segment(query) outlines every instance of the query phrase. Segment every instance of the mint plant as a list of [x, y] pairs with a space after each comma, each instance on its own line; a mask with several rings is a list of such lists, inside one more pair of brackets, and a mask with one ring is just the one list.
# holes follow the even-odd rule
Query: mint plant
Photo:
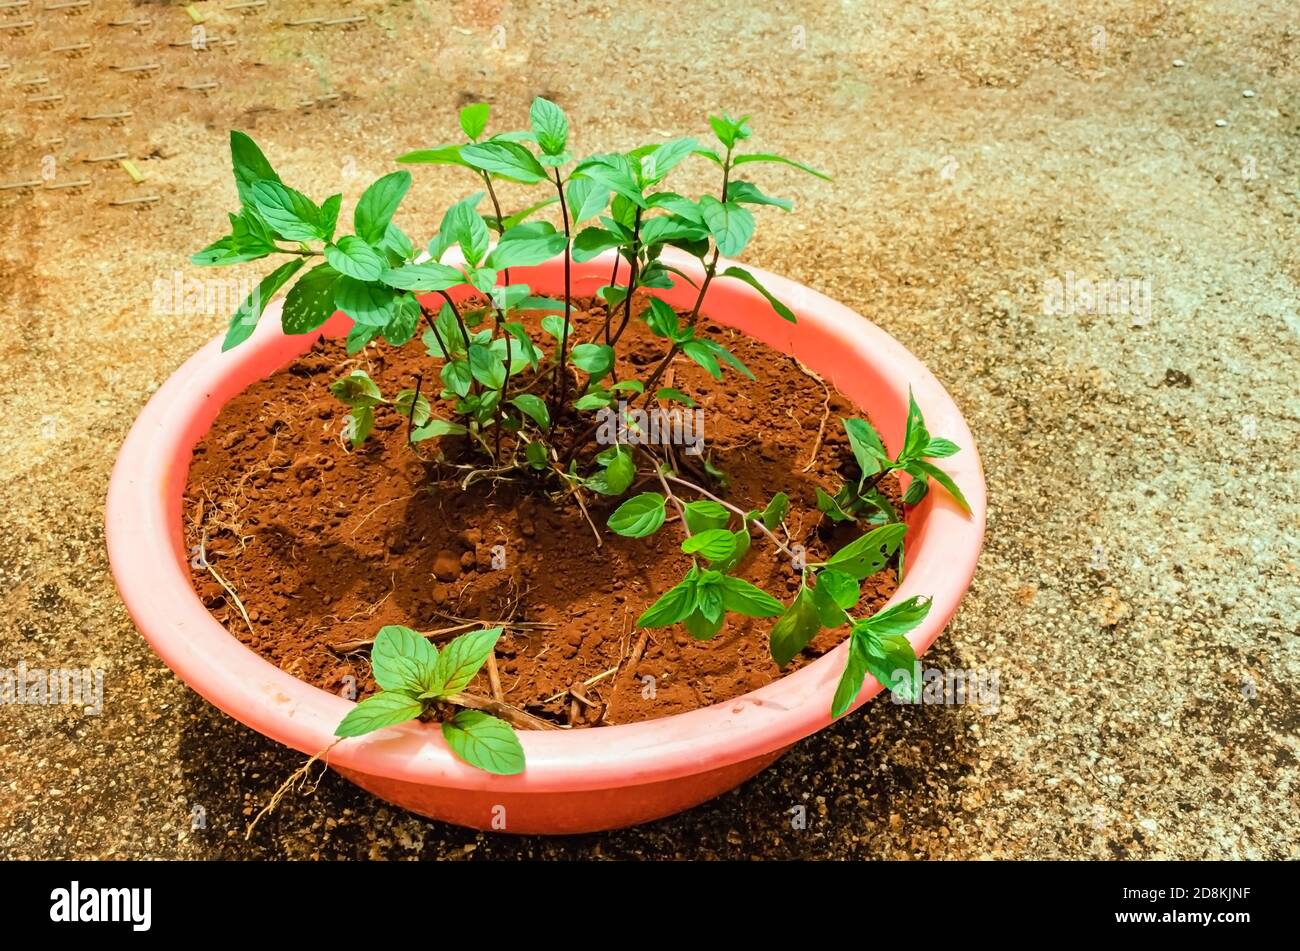
[[495, 774], [510, 775], [522, 772], [524, 764], [523, 750], [511, 725], [479, 708], [487, 703], [485, 698], [470, 698], [463, 693], [494, 650], [503, 628], [483, 629], [458, 636], [439, 651], [426, 637], [408, 628], [392, 624], [379, 630], [371, 651], [372, 674], [381, 691], [359, 702], [341, 722], [334, 733], [341, 738], [355, 737], [386, 727], [431, 715], [441, 715], [441, 731], [453, 754], [470, 764]]
[[[749, 150], [749, 117], [711, 116], [712, 144], [687, 137], [576, 157], [568, 118], [558, 105], [540, 97], [530, 107], [527, 129], [489, 133], [490, 107], [478, 102], [460, 110], [461, 142], [414, 150], [396, 159], [406, 166], [451, 166], [477, 189], [445, 209], [436, 232], [420, 250], [394, 220], [413, 180], [407, 169], [385, 174], [364, 190], [352, 213], [350, 233], [340, 228], [341, 194], [318, 203], [285, 183], [249, 136], [231, 132], [231, 157], [240, 205], [227, 234], [192, 257], [195, 265], [215, 266], [282, 257], [233, 316], [222, 347], [227, 350], [250, 338], [270, 299], [287, 288], [279, 323], [286, 334], [314, 334], [339, 310], [353, 321], [345, 342], [350, 356], [377, 345], [422, 345], [431, 363], [408, 387], [387, 397], [363, 370], [352, 370], [329, 387], [345, 411], [340, 435], [351, 449], [364, 446], [381, 412], [399, 414], [410, 449], [432, 464], [435, 484], [464, 491], [480, 479], [516, 481], [563, 505], [570, 496], [599, 539], [587, 502], [609, 501], [608, 530], [633, 539], [647, 537], [665, 525], [669, 504], [680, 516], [689, 568], [680, 582], [647, 607], [636, 623], [643, 628], [681, 624], [697, 639], [716, 637], [730, 615], [774, 620], [769, 639], [774, 662], [785, 667], [824, 628], [849, 627], [850, 656], [832, 712], [847, 710], [868, 672], [883, 678], [915, 660], [904, 635], [923, 620], [930, 604], [918, 598], [865, 618], [854, 617], [862, 581], [896, 561], [901, 574], [904, 524], [880, 486], [895, 470], [911, 477], [902, 504], [916, 505], [935, 482], [967, 508], [959, 486], [932, 462], [959, 451], [950, 441], [930, 438], [916, 402], [911, 400], [903, 448], [892, 459], [866, 420], [843, 420], [858, 474], [833, 494], [817, 490], [817, 506], [829, 521], [862, 523], [867, 533], [820, 563], [807, 564], [783, 525], [791, 500], [779, 491], [759, 509], [744, 509], [723, 498], [726, 476], [704, 457], [704, 486], [690, 479], [671, 452], [597, 438], [614, 410], [635, 431], [637, 414], [652, 406], [698, 404], [692, 395], [662, 381], [678, 357], [697, 364], [716, 382], [731, 372], [754, 378], [748, 366], [700, 324], [708, 289], [717, 280], [741, 281], [758, 291], [779, 318], [796, 324], [796, 314], [745, 268], [728, 260], [742, 253], [755, 232], [755, 209], [792, 210], [791, 201], [768, 194], [746, 176], [764, 166], [785, 166], [826, 180], [826, 175], [789, 157]], [[523, 758], [510, 725], [476, 709], [447, 716], [468, 680], [450, 675], [449, 663], [478, 670], [501, 629], [460, 637], [441, 651], [407, 628], [388, 627], [376, 638], [372, 660], [382, 693], [362, 701], [338, 728], [344, 737], [436, 713], [452, 750], [467, 761], [497, 772], [519, 771]], [[738, 576], [756, 534], [791, 559], [801, 573], [802, 585], [789, 605]], [[611, 251], [609, 280], [596, 291], [604, 311], [588, 326], [576, 326], [571, 269]], [[689, 198], [666, 185], [671, 173], [688, 160], [708, 162], [720, 175], [712, 193]], [[641, 321], [663, 350], [642, 372], [618, 356], [632, 321]], [[550, 298], [517, 279], [519, 269], [563, 257], [563, 293]], [[510, 212], [501, 202], [502, 183], [538, 188], [541, 196]], [[695, 290], [693, 303], [679, 312], [656, 294], [685, 282]], [[698, 280], [664, 259], [670, 246], [699, 260]], [[649, 479], [663, 490], [628, 493]]]

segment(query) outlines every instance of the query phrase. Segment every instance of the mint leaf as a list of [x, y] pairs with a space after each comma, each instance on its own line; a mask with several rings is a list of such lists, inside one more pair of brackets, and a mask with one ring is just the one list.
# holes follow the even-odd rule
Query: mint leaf
[[446, 435], [461, 435], [467, 433], [466, 426], [435, 418], [430, 420], [426, 425], [419, 427], [412, 431], [410, 441], [414, 443]]
[[349, 235], [339, 239], [336, 244], [327, 244], [324, 249], [325, 260], [337, 271], [349, 277], [364, 281], [375, 281], [386, 269], [386, 263], [375, 250], [360, 237]]
[[706, 530], [689, 536], [681, 542], [681, 550], [688, 554], [700, 554], [711, 562], [719, 561], [733, 555], [736, 545], [736, 540], [730, 531], [720, 528]]
[[797, 317], [789, 307], [771, 294], [752, 273], [738, 266], [731, 266], [720, 272], [720, 276], [735, 278], [748, 284], [761, 294], [781, 317], [791, 323], [797, 323]]
[[348, 713], [335, 730], [335, 735], [339, 737], [355, 737], [389, 726], [415, 719], [423, 713], [424, 706], [422, 702], [399, 692], [384, 692], [361, 701]]
[[533, 100], [530, 110], [530, 119], [532, 130], [542, 151], [548, 155], [559, 155], [566, 149], [569, 132], [569, 123], [562, 109], [552, 101], [538, 97]]
[[452, 266], [430, 261], [418, 264], [410, 264], [385, 271], [379, 276], [383, 283], [399, 289], [418, 291], [439, 291], [449, 289], [465, 282], [465, 275], [458, 269]]
[[839, 570], [859, 580], [865, 579], [879, 571], [885, 566], [903, 541], [907, 530], [906, 525], [894, 523], [882, 526], [869, 532], [838, 551], [825, 562], [825, 567]]
[[715, 501], [706, 499], [689, 502], [683, 506], [685, 522], [690, 531], [697, 534], [713, 529], [720, 529], [726, 527], [730, 518], [730, 513], [725, 507]]
[[488, 103], [473, 103], [462, 108], [459, 113], [459, 122], [463, 132], [472, 141], [477, 140], [483, 133], [486, 128], [490, 112], [490, 107]]
[[496, 627], [472, 632], [458, 636], [448, 643], [438, 655], [436, 669], [440, 695], [446, 696], [461, 692], [467, 687], [494, 649], [503, 629]]
[[525, 184], [534, 184], [548, 178], [545, 169], [528, 149], [516, 143], [496, 140], [460, 147], [460, 158], [472, 167]]
[[891, 464], [877, 431], [866, 421], [858, 418], [840, 419], [849, 441], [851, 449], [858, 464], [861, 476], [866, 477], [879, 473], [883, 466]]
[[454, 754], [466, 763], [497, 775], [515, 775], [523, 772], [525, 766], [523, 749], [512, 727], [500, 719], [477, 710], [463, 710], [441, 725], [442, 734]]
[[917, 460], [909, 464], [927, 474], [942, 486], [953, 498], [968, 515], [971, 511], [970, 506], [964, 495], [954, 481], [948, 474], [931, 463], [921, 460]]
[[412, 180], [410, 172], [403, 170], [384, 175], [369, 186], [363, 193], [354, 211], [354, 228], [358, 237], [372, 245], [380, 243], [384, 239], [394, 214], [410, 187]]
[[391, 321], [396, 310], [397, 294], [392, 288], [380, 283], [360, 280], [341, 274], [334, 285], [334, 305], [358, 323], [383, 327]]
[[850, 636], [848, 658], [833, 698], [831, 716], [836, 718], [844, 714], [852, 704], [862, 687], [868, 668], [865, 640], [855, 634]]
[[335, 313], [335, 287], [341, 276], [329, 264], [323, 263], [302, 275], [286, 296], [281, 316], [281, 323], [284, 333], [294, 335], [310, 333], [325, 323]]
[[726, 257], [734, 257], [740, 253], [753, 235], [755, 224], [752, 214], [739, 204], [732, 202], [723, 203], [710, 196], [704, 196], [699, 203], [706, 227], [717, 245], [719, 252]]
[[249, 338], [252, 334], [267, 304], [274, 296], [305, 263], [304, 258], [296, 258], [286, 262], [261, 280], [257, 287], [241, 305], [231, 319], [222, 347], [223, 353]]
[[752, 617], [771, 617], [784, 613], [785, 607], [779, 600], [747, 581], [731, 576], [723, 576], [719, 582], [722, 592], [722, 604], [726, 610]]
[[239, 131], [231, 130], [230, 135], [230, 147], [233, 172], [240, 201], [248, 205], [252, 202], [251, 193], [253, 184], [260, 180], [279, 182], [280, 179], [260, 149], [248, 135]]
[[769, 635], [769, 646], [771, 654], [778, 667], [784, 667], [817, 635], [821, 628], [820, 617], [811, 590], [802, 585], [793, 602], [773, 627]]
[[636, 538], [648, 536], [659, 529], [665, 520], [666, 498], [657, 492], [645, 492], [626, 501], [611, 514], [607, 523], [610, 529], [621, 536]]
[[326, 232], [321, 223], [320, 210], [307, 196], [276, 181], [261, 180], [254, 183], [251, 189], [251, 202], [262, 218], [278, 236], [287, 240], [307, 242], [326, 239]]
[[414, 695], [430, 688], [439, 652], [427, 639], [412, 629], [398, 625], [389, 625], [380, 629], [374, 640], [371, 655], [372, 673], [376, 682], [384, 691], [398, 691]]
[[811, 167], [801, 162], [778, 155], [769, 153], [751, 153], [737, 156], [733, 160], [733, 164], [737, 166], [748, 163], [759, 162], [784, 164], [798, 169], [826, 181], [831, 181], [830, 176]]
[[521, 394], [512, 398], [508, 401], [536, 423], [541, 430], [548, 430], [550, 426], [550, 418], [548, 409], [544, 400], [532, 394]]

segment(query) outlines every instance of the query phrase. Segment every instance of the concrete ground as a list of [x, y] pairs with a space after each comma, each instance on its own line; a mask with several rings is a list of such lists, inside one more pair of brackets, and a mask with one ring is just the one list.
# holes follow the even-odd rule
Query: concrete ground
[[[107, 672], [102, 716], [38, 706], [0, 706], [0, 857], [800, 857], [1297, 858], [1297, 845], [1297, 422], [1300, 127], [1296, 8], [1292, 2], [1040, 2], [735, 4], [704, 0], [652, 4], [277, 0], [246, 13], [198, 0], [206, 51], [191, 48], [197, 27], [178, 4], [105, 0], [89, 8], [0, 10], [0, 185], [36, 180], [39, 188], [0, 190], [0, 279], [8, 329], [0, 339], [0, 667], [99, 666]], [[999, 705], [903, 707], [880, 701], [806, 742], [741, 789], [680, 816], [638, 829], [564, 840], [484, 835], [403, 814], [329, 774], [310, 797], [291, 797], [245, 842], [246, 818], [304, 758], [227, 719], [174, 678], [135, 632], [114, 591], [103, 550], [102, 505], [115, 449], [151, 391], [228, 319], [154, 306], [155, 284], [194, 274], [186, 255], [216, 236], [233, 198], [224, 145], [231, 126], [253, 133], [291, 184], [352, 199], [402, 151], [452, 138], [457, 104], [486, 97], [506, 123], [520, 124], [537, 93], [567, 108], [584, 150], [626, 148], [652, 137], [707, 132], [706, 113], [752, 113], [757, 146], [799, 156], [833, 172], [830, 185], [772, 166], [759, 181], [796, 201], [798, 214], [764, 213], [747, 259], [840, 298], [905, 341], [951, 390], [977, 434], [992, 497], [986, 550], [972, 590], [928, 661], [999, 672]], [[423, 169], [403, 212], [408, 232], [426, 236], [468, 181], [450, 169]], [[1097, 281], [1132, 281], [1136, 293], [1094, 298]], [[145, 178], [138, 185], [116, 161], [84, 162], [122, 152]], [[358, 17], [356, 24], [288, 26], [294, 19]], [[790, 809], [808, 805], [807, 828], [792, 829]]]

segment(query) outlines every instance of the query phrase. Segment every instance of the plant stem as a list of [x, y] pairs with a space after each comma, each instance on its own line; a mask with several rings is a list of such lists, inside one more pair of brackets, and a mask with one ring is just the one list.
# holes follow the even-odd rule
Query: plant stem
[[[443, 297], [453, 314], [460, 330], [465, 348], [467, 361], [470, 347], [470, 339], [466, 325], [456, 305], [446, 290], [437, 292]], [[448, 353], [445, 349], [443, 353]]]
[[746, 519], [747, 513], [738, 507], [720, 498], [702, 487], [673, 475], [667, 475], [667, 480], [693, 490], [719, 504], [740, 516], [742, 520], [757, 527], [782, 551], [794, 559], [795, 554], [787, 545], [780, 541], [772, 531], [758, 519]]
[[626, 294], [623, 319], [618, 329], [609, 342], [610, 347], [616, 345], [630, 321], [631, 314], [633, 293], [638, 275], [639, 257], [639, 236], [642, 214], [642, 209], [638, 206], [635, 213], [632, 245], [631, 250], [630, 272], [629, 281]]
[[526, 729], [537, 729], [548, 730], [561, 729], [558, 725], [533, 715], [502, 701], [467, 693], [459, 693], [438, 698], [456, 706], [485, 712], [504, 720], [514, 726]]
[[692, 534], [685, 515], [684, 505], [670, 487], [656, 459], [654, 469], [664, 490], [666, 496], [672, 500], [680, 515], [684, 532], [687, 537], [691, 537]]
[[[607, 305], [604, 324], [604, 335], [606, 344], [610, 344], [611, 340], [611, 309]], [[608, 283], [610, 287], [615, 286], [621, 259], [621, 255], [616, 253], [614, 257], [613, 265], [610, 279]]]
[[[495, 212], [496, 220], [496, 229], [499, 235], [504, 234], [505, 227], [500, 204], [498, 200], [492, 183], [491, 176], [487, 171], [481, 171], [480, 173], [484, 181], [492, 204]], [[505, 282], [508, 286], [510, 282], [509, 273], [509, 268], [504, 268], [503, 273]]]
[[407, 439], [409, 444], [411, 441], [412, 432], [414, 427], [414, 420], [418, 406], [418, 402], [420, 397], [422, 384], [422, 373], [417, 372], [413, 398], [410, 412], [408, 416]]
[[551, 430], [553, 430], [566, 399], [568, 379], [566, 365], [571, 309], [571, 228], [562, 181], [557, 167], [554, 172], [566, 242], [564, 253], [564, 312], [560, 346], [560, 358], [556, 368], [556, 379], [553, 389], [559, 394], [551, 412]]
[[[700, 311], [709, 286], [716, 272], [716, 268], [720, 253], [715, 239], [712, 258], [706, 266], [704, 279], [701, 283], [697, 297], [687, 321], [689, 327], [694, 327], [697, 322]], [[648, 402], [658, 381], [672, 360], [680, 351], [681, 345], [675, 342], [653, 373], [645, 389], [641, 402]], [[731, 151], [729, 147], [723, 166], [724, 173], [721, 194], [721, 201], [726, 204], [731, 164]]]

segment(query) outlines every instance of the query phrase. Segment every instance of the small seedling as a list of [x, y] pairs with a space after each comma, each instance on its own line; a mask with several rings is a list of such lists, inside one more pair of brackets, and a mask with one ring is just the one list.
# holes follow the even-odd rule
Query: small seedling
[[[351, 449], [364, 446], [381, 412], [398, 414], [412, 450], [432, 465], [434, 484], [463, 491], [480, 478], [517, 481], [563, 506], [571, 496], [597, 536], [584, 499], [617, 502], [606, 526], [619, 535], [642, 539], [663, 527], [670, 503], [680, 516], [690, 567], [681, 581], [644, 610], [636, 624], [643, 628], [681, 624], [697, 639], [713, 638], [731, 615], [774, 619], [769, 645], [777, 665], [787, 665], [823, 629], [850, 625], [849, 660], [832, 711], [837, 716], [849, 707], [868, 671], [881, 679], [910, 668], [914, 655], [904, 635], [924, 619], [930, 602], [916, 598], [866, 618], [854, 618], [862, 581], [896, 561], [901, 574], [904, 525], [879, 485], [890, 471], [911, 477], [902, 502], [914, 506], [936, 481], [966, 509], [964, 496], [950, 477], [931, 462], [959, 451], [950, 441], [930, 438], [916, 402], [911, 400], [903, 446], [892, 460], [866, 420], [843, 420], [859, 475], [832, 495], [818, 490], [816, 505], [829, 520], [861, 522], [869, 531], [822, 563], [808, 563], [783, 525], [791, 500], [779, 491], [759, 509], [747, 511], [724, 499], [727, 476], [708, 456], [698, 458], [710, 487], [685, 478], [673, 456], [640, 444], [605, 445], [598, 433], [613, 409], [624, 423], [651, 405], [697, 405], [696, 396], [660, 382], [679, 356], [699, 366], [716, 382], [731, 372], [754, 378], [741, 359], [699, 324], [709, 287], [717, 280], [741, 281], [759, 293], [778, 319], [797, 324], [797, 315], [750, 271], [726, 260], [742, 253], [756, 231], [755, 208], [793, 208], [743, 175], [772, 164], [828, 177], [791, 158], [747, 149], [752, 133], [747, 117], [710, 116], [713, 145], [685, 137], [576, 158], [568, 119], [558, 104], [535, 99], [526, 129], [488, 134], [489, 106], [471, 104], [459, 112], [463, 141], [405, 153], [396, 160], [410, 166], [445, 165], [471, 178], [477, 190], [448, 207], [434, 236], [420, 250], [394, 220], [413, 178], [406, 169], [386, 174], [365, 189], [352, 213], [350, 233], [341, 227], [341, 194], [317, 202], [286, 184], [250, 137], [232, 131], [231, 154], [240, 208], [229, 216], [231, 232], [192, 257], [196, 265], [226, 265], [283, 256], [231, 319], [223, 347], [236, 347], [252, 335], [270, 299], [288, 287], [280, 320], [286, 334], [314, 334], [339, 310], [352, 319], [345, 347], [353, 355], [380, 343], [423, 346], [431, 368], [389, 398], [362, 369], [353, 370], [330, 386], [345, 410], [339, 433]], [[420, 717], [437, 717], [454, 752], [470, 763], [503, 774], [523, 769], [522, 752], [509, 724], [475, 709], [448, 714], [495, 642], [499, 628], [458, 638], [440, 652], [409, 628], [387, 627], [374, 642], [373, 665], [382, 692], [361, 702], [338, 728], [342, 738]], [[736, 575], [752, 545], [754, 531], [800, 566], [802, 585], [789, 605]], [[571, 266], [612, 251], [609, 281], [596, 292], [605, 307], [593, 326], [575, 326]], [[721, 176], [715, 192], [691, 198], [664, 185], [671, 172], [687, 160], [709, 162]], [[641, 372], [618, 356], [631, 321], [641, 320], [663, 349]], [[542, 297], [510, 272], [563, 257], [564, 289], [560, 297]], [[542, 188], [541, 198], [507, 213], [498, 194], [502, 182]], [[699, 260], [699, 282], [663, 258], [670, 246]], [[684, 284], [694, 288], [693, 304], [678, 311], [657, 293]], [[662, 491], [631, 492], [646, 480], [657, 480]], [[911, 680], [892, 679], [893, 689], [912, 690]]]
[[345, 717], [334, 732], [341, 738], [360, 736], [382, 728], [425, 717], [439, 717], [442, 734], [454, 754], [467, 763], [495, 774], [512, 775], [524, 770], [524, 753], [513, 728], [505, 721], [473, 707], [464, 692], [493, 651], [502, 631], [500, 627], [476, 631], [454, 638], [440, 651], [420, 633], [399, 625], [382, 627], [376, 636], [371, 653], [372, 674], [381, 691], [361, 701]]

